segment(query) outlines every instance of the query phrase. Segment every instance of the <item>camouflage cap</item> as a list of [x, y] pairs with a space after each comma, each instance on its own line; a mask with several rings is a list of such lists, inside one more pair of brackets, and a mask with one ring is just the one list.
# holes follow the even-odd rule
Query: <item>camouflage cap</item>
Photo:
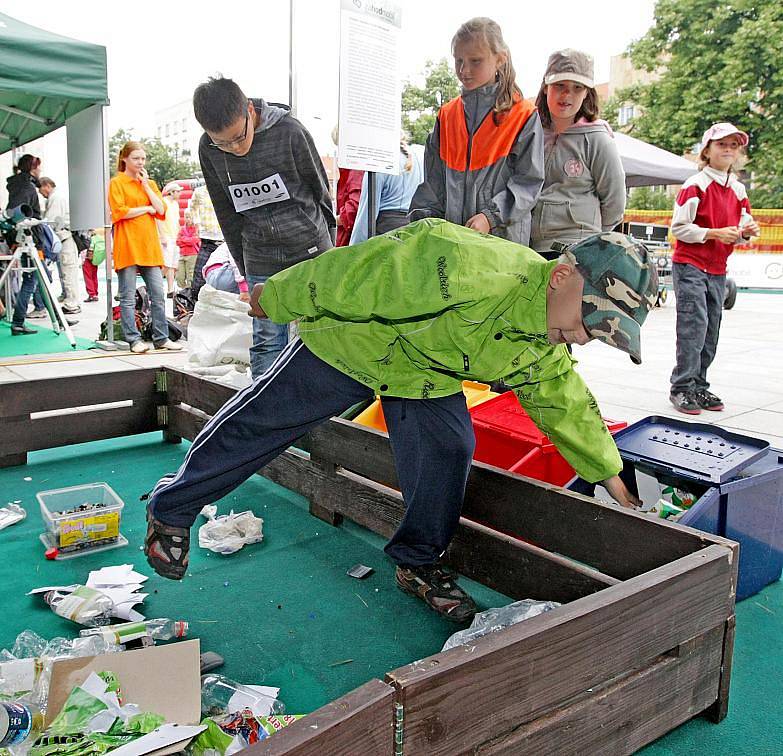
[[582, 313], [584, 326], [590, 335], [629, 354], [635, 363], [641, 363], [640, 328], [657, 299], [658, 279], [656, 267], [645, 246], [629, 236], [614, 232], [603, 232], [589, 237], [569, 247], [566, 253], [584, 280]]

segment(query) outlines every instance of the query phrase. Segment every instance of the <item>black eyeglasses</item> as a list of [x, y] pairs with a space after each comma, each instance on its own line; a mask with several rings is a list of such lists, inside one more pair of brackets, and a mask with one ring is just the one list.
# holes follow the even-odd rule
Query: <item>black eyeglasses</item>
[[231, 140], [223, 142], [210, 142], [210, 146], [225, 150], [230, 148], [237, 144], [239, 144], [245, 140], [247, 135], [249, 122], [249, 112], [246, 109], [244, 129], [241, 137]]

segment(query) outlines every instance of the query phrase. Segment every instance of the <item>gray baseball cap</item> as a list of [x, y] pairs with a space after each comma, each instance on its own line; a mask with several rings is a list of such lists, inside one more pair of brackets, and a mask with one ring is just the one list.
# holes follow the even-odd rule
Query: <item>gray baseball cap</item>
[[544, 77], [544, 84], [548, 85], [560, 81], [571, 80], [590, 88], [594, 88], [594, 62], [591, 56], [583, 52], [569, 48], [557, 51], [550, 55]]

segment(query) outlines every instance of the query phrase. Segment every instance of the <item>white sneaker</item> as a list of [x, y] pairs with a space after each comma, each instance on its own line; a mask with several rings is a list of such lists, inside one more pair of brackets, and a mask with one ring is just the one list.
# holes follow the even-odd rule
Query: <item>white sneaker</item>
[[149, 345], [143, 341], [140, 340], [133, 343], [130, 348], [130, 351], [134, 353], [144, 353], [149, 351]]
[[160, 344], [155, 347], [156, 349], [161, 350], [179, 351], [183, 349], [182, 345], [176, 342], [170, 340], [166, 340], [166, 341]]

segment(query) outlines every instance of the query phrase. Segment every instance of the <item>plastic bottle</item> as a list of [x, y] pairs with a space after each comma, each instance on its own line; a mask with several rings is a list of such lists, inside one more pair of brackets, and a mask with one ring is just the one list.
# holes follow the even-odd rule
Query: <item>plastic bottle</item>
[[20, 700], [12, 702], [0, 702], [0, 748], [18, 748], [22, 746], [30, 746], [34, 742], [38, 735], [42, 731], [43, 717], [41, 710], [29, 701]]
[[[251, 688], [218, 674], [209, 674], [202, 676], [202, 687], [201, 691], [202, 711], [208, 716], [218, 716], [228, 714], [232, 714], [245, 709], [250, 709], [258, 716], [267, 716], [271, 714], [283, 714], [285, 710], [284, 704], [277, 699], [266, 696]], [[268, 711], [261, 711], [263, 707], [268, 707]]]
[[741, 215], [739, 223], [740, 237], [739, 242], [751, 240], [751, 232], [745, 229], [745, 228], [752, 220], [751, 216], [743, 206], [741, 211]]
[[84, 637], [94, 635], [101, 635], [117, 644], [123, 644], [146, 635], [158, 641], [177, 639], [186, 637], [188, 630], [188, 623], [184, 621], [178, 621], [167, 618], [156, 618], [136, 622], [124, 623], [95, 628], [90, 628], [80, 631], [80, 636]]

